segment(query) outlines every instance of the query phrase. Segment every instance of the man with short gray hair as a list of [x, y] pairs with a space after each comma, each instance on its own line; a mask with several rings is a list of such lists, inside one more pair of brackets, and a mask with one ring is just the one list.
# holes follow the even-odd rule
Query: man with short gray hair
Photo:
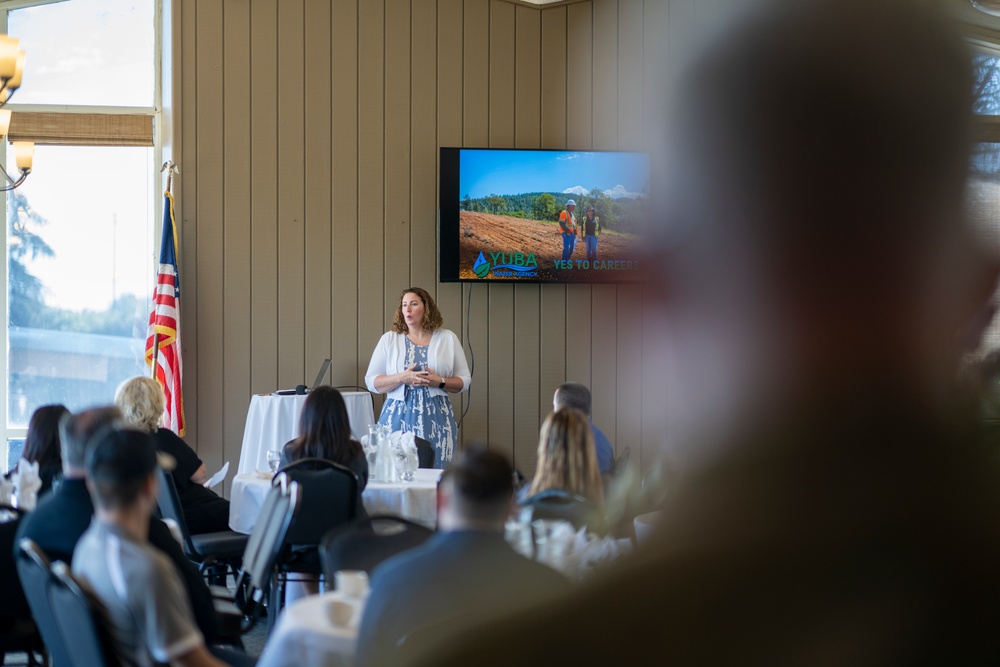
[[562, 408], [574, 408], [579, 410], [587, 416], [593, 433], [596, 453], [601, 475], [610, 473], [614, 463], [614, 449], [606, 436], [593, 422], [591, 418], [592, 397], [590, 391], [585, 385], [575, 382], [567, 382], [560, 385], [556, 390], [553, 397], [553, 410], [557, 411]]

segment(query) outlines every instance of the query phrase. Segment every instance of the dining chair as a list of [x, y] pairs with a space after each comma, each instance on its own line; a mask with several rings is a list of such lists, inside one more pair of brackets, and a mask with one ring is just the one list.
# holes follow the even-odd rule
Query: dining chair
[[320, 541], [330, 529], [353, 520], [357, 515], [360, 502], [359, 481], [357, 475], [346, 467], [324, 459], [310, 457], [293, 461], [277, 471], [298, 484], [301, 495], [300, 508], [291, 522], [276, 564], [269, 601], [274, 614], [269, 614], [269, 624], [273, 626], [277, 613], [283, 607], [287, 582], [295, 579], [291, 575], [308, 575], [297, 579], [303, 580], [323, 574], [318, 552]]
[[419, 436], [415, 436], [414, 440], [417, 448], [418, 456], [418, 467], [425, 469], [434, 468], [435, 458], [434, 446], [431, 442]]
[[433, 535], [433, 531], [421, 525], [401, 517], [382, 515], [356, 521], [330, 530], [323, 537], [319, 551], [324, 576], [329, 582], [337, 570], [364, 570], [370, 574], [378, 564], [394, 555], [421, 545]]
[[184, 550], [189, 559], [197, 563], [200, 571], [209, 583], [221, 586], [225, 586], [227, 574], [231, 573], [235, 576], [239, 569], [240, 560], [246, 548], [248, 536], [231, 530], [192, 535], [188, 527], [177, 490], [171, 474], [158, 467], [158, 503], [161, 517], [175, 521], [181, 532]]
[[17, 551], [17, 572], [24, 582], [28, 601], [55, 667], [109, 667], [120, 664], [113, 651], [110, 637], [100, 623], [96, 605], [71, 574], [67, 565], [61, 562], [51, 563], [42, 550], [31, 539], [21, 539]]
[[51, 577], [51, 569], [50, 560], [38, 545], [29, 539], [24, 538], [18, 543], [15, 558], [17, 575], [22, 584], [32, 616], [47, 649], [49, 658], [54, 667], [65, 667], [71, 664], [68, 648], [63, 642], [57, 628], [48, 595]]
[[23, 512], [16, 508], [0, 505], [0, 602], [0, 665], [8, 653], [26, 653], [29, 665], [39, 665], [37, 657], [41, 656], [43, 665], [45, 661], [45, 647], [36, 622], [32, 618], [31, 610], [25, 595], [24, 586], [16, 568], [14, 542], [17, 530], [23, 517]]
[[[240, 631], [244, 634], [255, 626], [265, 606], [265, 598], [269, 592], [274, 570], [290, 526], [299, 507], [300, 489], [298, 483], [289, 481], [286, 474], [276, 475], [276, 481], [266, 497], [257, 520], [247, 542], [240, 571], [235, 580], [235, 595], [232, 601], [240, 611], [244, 620]], [[274, 607], [273, 617], [277, 615], [277, 607]]]
[[587, 525], [596, 519], [593, 508], [587, 499], [582, 496], [559, 489], [549, 489], [520, 500], [518, 504], [523, 507], [532, 507], [532, 519], [553, 520], [560, 520], [567, 521], [578, 529]]

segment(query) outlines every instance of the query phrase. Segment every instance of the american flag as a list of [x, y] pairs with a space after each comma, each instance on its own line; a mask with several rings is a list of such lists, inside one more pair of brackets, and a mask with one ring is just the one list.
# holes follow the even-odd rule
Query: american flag
[[[163, 425], [181, 436], [185, 436], [185, 423], [182, 393], [182, 365], [180, 343], [179, 307], [180, 287], [177, 262], [177, 233], [174, 216], [172, 196], [169, 189], [163, 193], [165, 197], [159, 265], [153, 297], [153, 305], [149, 319], [145, 356], [147, 365], [153, 368], [154, 358], [157, 366], [155, 376], [164, 391], [166, 408]], [[158, 348], [158, 353], [154, 354], [154, 341]]]

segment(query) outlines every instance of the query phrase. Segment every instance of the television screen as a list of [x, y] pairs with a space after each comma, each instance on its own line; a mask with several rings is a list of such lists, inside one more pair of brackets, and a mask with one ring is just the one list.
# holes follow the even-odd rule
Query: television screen
[[441, 148], [440, 197], [440, 281], [481, 281], [593, 283], [639, 282], [642, 278], [640, 267], [640, 238], [649, 200], [650, 164], [649, 154], [630, 152]]

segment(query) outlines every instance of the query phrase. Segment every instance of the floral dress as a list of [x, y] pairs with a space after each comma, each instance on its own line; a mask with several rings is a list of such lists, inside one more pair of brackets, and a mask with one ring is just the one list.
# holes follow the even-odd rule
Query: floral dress
[[[457, 423], [449, 396], [432, 395], [429, 387], [423, 386], [417, 387], [406, 385], [403, 400], [386, 398], [378, 423], [384, 425], [389, 425], [393, 431], [411, 431], [416, 435], [430, 442], [435, 448], [435, 468], [444, 468], [452, 459], [457, 439]], [[428, 346], [419, 346], [414, 344], [407, 338], [405, 342], [405, 369], [417, 364], [422, 368], [426, 368], [428, 363]]]

